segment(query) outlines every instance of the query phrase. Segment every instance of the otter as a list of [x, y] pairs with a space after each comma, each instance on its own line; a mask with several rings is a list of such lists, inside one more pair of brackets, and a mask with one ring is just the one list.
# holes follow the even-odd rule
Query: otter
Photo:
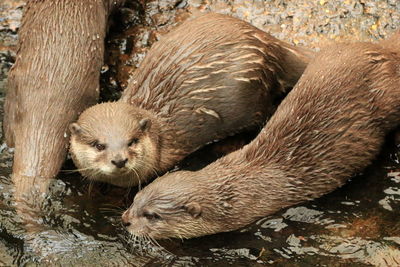
[[120, 100], [113, 103], [103, 103], [90, 108], [83, 113], [76, 123], [71, 124], [70, 151], [74, 162], [82, 174], [92, 180], [105, 182], [124, 187], [134, 186], [164, 173], [189, 154], [210, 142], [250, 129], [260, 128], [275, 109], [277, 103], [294, 85], [303, 72], [313, 53], [309, 50], [292, 46], [279, 40], [243, 21], [226, 15], [209, 13], [183, 23], [154, 44], [140, 66], [135, 72]]
[[66, 134], [69, 124], [77, 119], [79, 113], [97, 102], [99, 87], [99, 77], [103, 59], [106, 30], [108, 17], [114, 8], [122, 4], [122, 0], [55, 1], [49, 0], [37, 1], [31, 0], [26, 3], [21, 26], [19, 30], [19, 47], [14, 65], [10, 71], [8, 79], [8, 89], [5, 101], [4, 112], [4, 132], [7, 145], [15, 148], [13, 166], [13, 179], [15, 183], [17, 193], [31, 190], [33, 185], [37, 185], [39, 180], [54, 178], [59, 171], [67, 153], [68, 141]]
[[380, 43], [353, 43], [335, 44], [320, 51], [309, 64], [303, 75], [293, 89], [281, 103], [272, 117], [256, 138], [240, 150], [234, 152], [197, 171], [177, 171], [158, 178], [142, 190], [137, 193], [131, 206], [122, 216], [122, 220], [129, 232], [138, 238], [162, 239], [169, 238], [189, 238], [235, 230], [286, 207], [319, 197], [341, 186], [353, 175], [362, 170], [372, 161], [379, 151], [387, 133], [399, 125], [400, 119], [400, 35], [396, 34], [391, 40]]

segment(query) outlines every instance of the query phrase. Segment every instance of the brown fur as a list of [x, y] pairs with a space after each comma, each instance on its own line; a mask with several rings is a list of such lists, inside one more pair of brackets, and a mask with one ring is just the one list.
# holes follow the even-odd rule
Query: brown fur
[[[138, 180], [146, 181], [156, 173], [161, 174], [172, 167], [180, 160], [205, 144], [245, 130], [261, 127], [274, 110], [279, 99], [295, 84], [313, 54], [309, 51], [286, 44], [245, 22], [228, 16], [216, 14], [207, 14], [187, 22], [173, 30], [153, 46], [131, 80], [119, 103], [129, 103], [144, 110], [150, 111], [155, 119], [152, 123], [159, 126], [158, 142], [153, 142], [156, 146], [158, 161], [150, 166], [155, 170], [150, 174], [137, 177], [132, 173], [132, 179], [126, 181], [126, 186], [136, 184]], [[92, 167], [92, 163], [88, 161], [77, 165], [81, 168]], [[93, 135], [102, 138], [104, 131], [98, 131], [93, 127]], [[99, 115], [95, 114], [103, 124], [100, 128], [110, 123]], [[128, 115], [123, 117], [123, 121], [135, 120], [134, 116]], [[98, 180], [97, 175], [87, 175], [91, 179]], [[105, 131], [111, 132], [117, 129], [111, 127]], [[110, 157], [106, 157], [105, 165], [109, 164]], [[74, 155], [75, 160], [81, 155]], [[76, 145], [71, 141], [71, 147]], [[135, 161], [135, 157], [128, 159]], [[144, 161], [144, 165], [151, 164]]]
[[[96, 105], [86, 110], [80, 117], [77, 123], [71, 124], [71, 146], [70, 151], [74, 161], [82, 174], [87, 177], [95, 176], [96, 180], [109, 183], [120, 186], [130, 186], [140, 184], [140, 177], [153, 176], [157, 174], [151, 166], [156, 164], [159, 160], [159, 155], [156, 148], [159, 141], [158, 134], [160, 128], [157, 123], [149, 124], [142, 128], [139, 121], [146, 120], [156, 121], [151, 113], [126, 103], [122, 103], [110, 102]], [[117, 159], [123, 160], [129, 159], [124, 168], [117, 168], [111, 161]], [[101, 151], [96, 150], [96, 144], [104, 145], [105, 149]], [[131, 143], [133, 139], [138, 140], [138, 142]], [[91, 162], [88, 169], [88, 162]], [[135, 174], [132, 180], [132, 173]], [[131, 118], [126, 121], [126, 117]]]
[[21, 27], [19, 31], [19, 47], [15, 63], [9, 74], [8, 90], [5, 103], [4, 131], [8, 146], [15, 147], [13, 170], [14, 176], [29, 176], [33, 181], [35, 177], [53, 178], [57, 174], [66, 155], [68, 140], [66, 134], [69, 123], [77, 118], [78, 113], [96, 102], [98, 95], [98, 84], [104, 49], [104, 39], [106, 31], [106, 22], [111, 9], [122, 1], [107, 0], [101, 1], [90, 0], [86, 1], [50, 0], [32, 0], [27, 3]]
[[197, 172], [175, 172], [157, 179], [137, 194], [131, 208], [124, 213], [123, 220], [129, 231], [135, 235], [161, 239], [171, 237], [188, 238], [238, 229], [254, 221], [258, 218], [271, 214], [285, 207], [321, 196], [344, 184], [350, 177], [367, 166], [379, 151], [386, 133], [397, 126], [400, 120], [400, 46], [398, 42], [389, 45], [386, 41], [379, 44], [365, 43], [343, 44], [334, 45], [321, 51], [309, 65], [297, 84], [284, 100], [266, 126], [254, 141], [239, 151], [234, 152]]

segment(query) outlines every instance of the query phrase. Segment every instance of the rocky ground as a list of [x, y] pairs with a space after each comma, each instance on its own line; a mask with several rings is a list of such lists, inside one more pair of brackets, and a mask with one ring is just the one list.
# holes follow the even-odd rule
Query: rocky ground
[[[130, 74], [140, 63], [149, 47], [170, 29], [188, 18], [201, 12], [214, 12], [228, 14], [247, 21], [281, 39], [297, 45], [303, 45], [314, 48], [319, 48], [333, 41], [371, 41], [384, 38], [400, 26], [400, 2], [395, 0], [380, 1], [366, 0], [353, 0], [337, 1], [321, 0], [317, 1], [311, 0], [277, 0], [273, 1], [255, 0], [251, 1], [247, 0], [180, 0], [138, 1], [128, 0], [124, 8], [120, 9], [114, 19], [114, 25], [111, 29], [107, 43], [108, 50], [103, 76], [104, 86], [112, 90], [125, 88]], [[16, 32], [19, 26], [25, 1], [21, 0], [4, 0], [0, 5], [0, 90], [4, 90], [5, 75], [15, 57], [17, 37]]]

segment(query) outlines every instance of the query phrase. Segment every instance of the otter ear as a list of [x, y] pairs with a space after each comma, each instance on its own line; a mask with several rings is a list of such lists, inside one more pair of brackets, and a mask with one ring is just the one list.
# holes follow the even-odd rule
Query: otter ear
[[184, 206], [183, 205], [184, 210], [190, 214], [193, 218], [197, 218], [201, 215], [202, 211], [202, 207], [196, 202], [193, 202], [189, 203]]
[[78, 123], [71, 123], [69, 126], [70, 133], [73, 135], [77, 135], [81, 133], [82, 131], [82, 130]]
[[150, 119], [146, 118], [142, 119], [139, 122], [139, 126], [142, 131], [144, 131], [150, 129], [151, 125], [152, 124]]

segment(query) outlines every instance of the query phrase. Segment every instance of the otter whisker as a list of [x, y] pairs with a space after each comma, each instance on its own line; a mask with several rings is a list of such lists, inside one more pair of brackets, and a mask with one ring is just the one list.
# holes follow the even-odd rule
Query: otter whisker
[[125, 241], [128, 246], [129, 252], [132, 253], [134, 252], [136, 241], [137, 240], [136, 236], [129, 233], [126, 238]]
[[[134, 176], [135, 179], [137, 179], [139, 188], [140, 191], [141, 187], [141, 180], [137, 170], [133, 167], [132, 170], [133, 171], [135, 175]], [[133, 184], [134, 179], [132, 179], [131, 181]]]
[[158, 243], [157, 240], [149, 236], [150, 239], [153, 245], [155, 246], [161, 251], [168, 252], [166, 253], [172, 254], [172, 253]]
[[140, 236], [139, 235], [140, 244], [139, 242], [140, 247], [140, 251], [143, 256], [145, 249], [145, 248], [147, 244], [146, 236], [144, 235]]
[[108, 212], [119, 213], [117, 214], [122, 215], [122, 213], [123, 211], [115, 209], [109, 208], [101, 208], [100, 206], [99, 211], [104, 212]]
[[182, 235], [180, 234], [178, 235], [182, 242], [184, 241], [184, 239]]
[[139, 191], [142, 190], [141, 180], [139, 178], [138, 180], [138, 187]]
[[[120, 234], [116, 235], [121, 239], [119, 240], [123, 242], [122, 243], [126, 245], [128, 244], [127, 239], [130, 238], [130, 235], [123, 233], [124, 234]], [[122, 223], [121, 221], [121, 225], [122, 227]]]
[[154, 165], [150, 164], [149, 163], [144, 161], [140, 159], [138, 159], [136, 160], [140, 163], [138, 164], [147, 168], [147, 169], [153, 172], [154, 172], [155, 176], [158, 177], [159, 175], [156, 168], [155, 169]]
[[123, 211], [126, 209], [120, 206], [108, 203], [105, 204], [103, 204], [103, 206], [113, 208], [117, 209], [115, 210]]
[[130, 240], [130, 253], [136, 253], [134, 252], [141, 254], [142, 254], [140, 250], [140, 246], [138, 244], [138, 240], [135, 236], [135, 238]]
[[94, 183], [92, 180], [90, 180], [88, 190], [88, 195], [91, 196], [91, 193], [93, 189]]
[[116, 210], [103, 208], [99, 208], [99, 210], [103, 215], [113, 219], [120, 220], [122, 213], [120, 210]]
[[101, 171], [99, 169], [92, 167], [93, 168], [89, 168], [87, 169], [91, 172], [88, 173], [87, 172], [85, 176], [83, 176], [86, 181], [93, 182], [93, 178], [98, 177], [96, 176], [101, 175]]
[[116, 215], [109, 215], [105, 214], [104, 216], [106, 216], [106, 217], [113, 226], [117, 226], [122, 228], [123, 227], [123, 223], [122, 225], [120, 221], [120, 216]]
[[87, 174], [83, 176], [89, 177], [93, 177], [100, 174], [101, 172], [96, 166], [92, 165], [86, 168], [78, 168], [79, 172], [86, 171]]
[[84, 171], [91, 170], [95, 170], [95, 168], [91, 166], [89, 167], [83, 168], [79, 168], [72, 170], [61, 170], [60, 172], [72, 173]]
[[[136, 177], [138, 181], [138, 185], [140, 191], [141, 189], [141, 182], [140, 177], [137, 170], [133, 167], [131, 167], [130, 170], [132, 170], [136, 176]], [[131, 187], [133, 183], [133, 178], [130, 182], [131, 184], [130, 183]]]
[[142, 235], [137, 235], [129, 233], [130, 238], [131, 239], [127, 241], [130, 246], [130, 252], [132, 253], [136, 252], [135, 251], [141, 255], [144, 255], [145, 247], [149, 243], [148, 240], [147, 238], [146, 240], [146, 236]]
[[76, 170], [60, 170], [61, 173], [69, 173], [67, 174], [79, 172], [81, 171], [78, 169], [74, 169]]

